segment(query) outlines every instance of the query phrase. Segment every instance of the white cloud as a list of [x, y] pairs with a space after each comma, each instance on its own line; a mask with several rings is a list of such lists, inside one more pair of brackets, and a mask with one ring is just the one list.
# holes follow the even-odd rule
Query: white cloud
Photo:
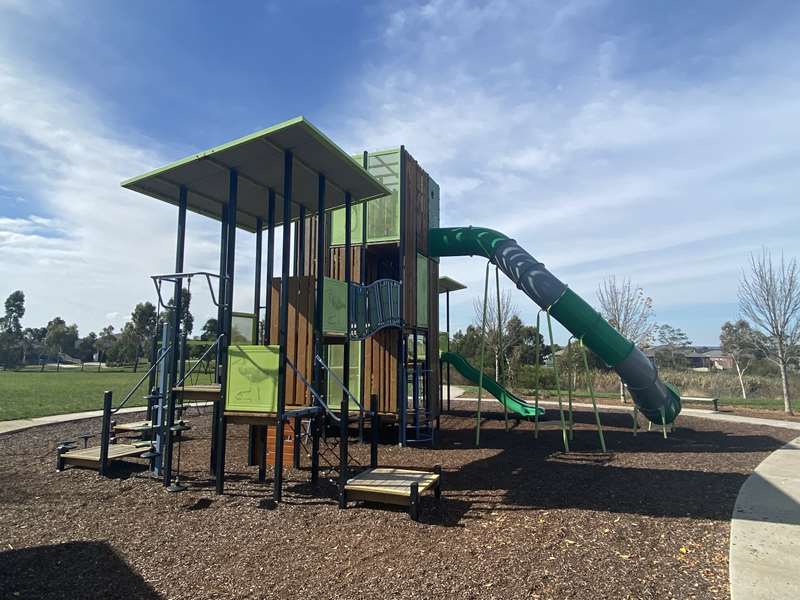
[[[155, 298], [149, 274], [173, 270], [176, 209], [119, 187], [122, 180], [165, 162], [156, 152], [127, 143], [104, 125], [105, 117], [96, 111], [94, 102], [77, 89], [55, 79], [34, 76], [25, 64], [6, 60], [0, 64], [0, 153], [15, 166], [15, 188], [24, 187], [37, 212], [27, 217], [0, 217], [0, 292], [24, 289], [27, 301], [26, 325], [46, 323], [56, 312], [69, 321], [78, 321], [83, 333], [103, 327], [108, 319], [120, 327], [136, 302]], [[218, 229], [205, 219], [190, 217], [188, 226], [187, 255], [188, 263], [212, 269], [218, 264], [218, 245], [209, 241]], [[198, 300], [199, 315], [214, 313]]]
[[[800, 135], [800, 86], [792, 56], [799, 50], [797, 40], [774, 39], [747, 47], [737, 42], [714, 59], [715, 69], [693, 74], [690, 50], [675, 49], [676, 62], [648, 71], [649, 58], [632, 33], [610, 33], [603, 29], [605, 2], [570, 2], [554, 13], [541, 4], [493, 2], [432, 2], [386, 15], [385, 61], [370, 65], [363, 75], [361, 96], [370, 107], [339, 126], [341, 137], [354, 148], [404, 144], [442, 185], [442, 225], [482, 225], [505, 231], [593, 302], [598, 278], [605, 274], [629, 275], [649, 288], [658, 309], [712, 301], [734, 303], [739, 268], [748, 252], [765, 244], [780, 244], [791, 253], [800, 253], [800, 242], [786, 234], [800, 226], [798, 151], [796, 141]], [[474, 296], [482, 290], [482, 270], [467, 259], [446, 259], [443, 270], [470, 284]], [[692, 322], [691, 308], [686, 312], [695, 339], [713, 340], [719, 324]], [[465, 299], [455, 321], [461, 326], [469, 320], [471, 302]]]

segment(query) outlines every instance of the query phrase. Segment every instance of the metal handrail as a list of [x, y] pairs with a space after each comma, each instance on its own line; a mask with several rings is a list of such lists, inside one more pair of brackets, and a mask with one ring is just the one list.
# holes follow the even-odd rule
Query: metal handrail
[[224, 334], [220, 334], [217, 338], [213, 343], [197, 360], [195, 364], [173, 387], [179, 387], [183, 386], [185, 382], [194, 371], [201, 363], [202, 361], [210, 351], [219, 346], [220, 342], [224, 338]]
[[286, 362], [287, 364], [300, 379], [312, 395], [317, 402], [330, 417], [336, 422], [340, 422], [340, 418], [333, 414], [329, 407], [317, 390], [309, 383], [303, 375], [287, 357]]
[[171, 343], [165, 350], [162, 350], [161, 356], [154, 362], [145, 374], [117, 407], [111, 410], [111, 414], [117, 413], [127, 402], [139, 388], [154, 370], [168, 355], [172, 347]]
[[322, 359], [319, 355], [315, 355], [315, 361], [319, 363], [334, 379], [337, 384], [347, 393], [351, 400], [355, 402], [363, 414], [364, 411], [363, 405], [359, 401], [348, 388], [344, 385], [342, 381], [330, 368]]
[[[219, 307], [219, 303], [216, 298], [211, 281], [212, 276], [218, 279], [222, 278], [218, 274], [205, 271], [178, 273], [153, 275], [151, 277], [154, 283], [158, 297], [159, 303], [164, 309], [170, 308], [164, 304], [161, 294], [161, 283], [165, 281], [177, 284], [181, 279], [190, 279], [195, 276], [204, 276], [207, 282], [211, 296], [212, 301], [215, 306]], [[227, 279], [228, 275], [223, 277]]]

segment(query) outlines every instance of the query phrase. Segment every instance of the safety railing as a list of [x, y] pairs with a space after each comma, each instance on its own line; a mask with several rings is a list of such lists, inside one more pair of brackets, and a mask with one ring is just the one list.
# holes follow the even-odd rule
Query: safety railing
[[169, 355], [172, 345], [168, 345], [165, 349], [162, 349], [156, 361], [152, 364], [148, 370], [132, 389], [128, 393], [122, 401], [117, 407], [112, 408], [110, 414], [115, 414], [122, 408], [123, 408], [128, 401], [137, 391], [144, 382], [144, 381], [148, 379], [150, 375], [165, 359]]
[[344, 384], [337, 374], [331, 369], [319, 355], [315, 355], [314, 361], [318, 364], [331, 376], [333, 380], [347, 395], [350, 400], [355, 403], [358, 408], [359, 414], [358, 418], [359, 432], [359, 439], [363, 439], [364, 423], [365, 412], [363, 404], [358, 399]]
[[400, 327], [404, 324], [400, 310], [401, 285], [399, 281], [391, 279], [381, 279], [367, 285], [350, 285], [351, 324], [350, 339], [364, 339], [384, 328], [391, 327]]

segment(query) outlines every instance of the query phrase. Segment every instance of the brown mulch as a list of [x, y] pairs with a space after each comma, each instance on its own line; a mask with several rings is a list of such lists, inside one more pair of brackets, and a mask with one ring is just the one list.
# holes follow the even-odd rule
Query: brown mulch
[[[215, 497], [207, 472], [209, 416], [189, 415], [193, 428], [183, 445], [182, 468], [190, 490], [169, 495], [141, 469], [118, 464], [113, 479], [102, 479], [94, 471], [75, 469], [55, 473], [54, 442], [100, 426], [97, 420], [35, 428], [0, 438], [0, 598], [291, 598], [298, 597], [345, 598], [728, 598], [728, 554], [729, 520], [737, 492], [749, 473], [769, 453], [795, 437], [797, 432], [684, 418], [666, 441], [655, 431], [632, 437], [628, 414], [603, 414], [609, 455], [600, 454], [591, 412], [577, 412], [573, 453], [563, 454], [556, 419], [544, 423], [537, 443], [530, 423], [512, 424], [508, 434], [498, 413], [485, 415], [480, 449], [474, 448], [474, 402], [454, 402], [455, 414], [443, 417], [441, 447], [402, 449], [389, 442], [380, 449], [381, 464], [423, 467], [443, 466], [443, 502], [425, 498], [420, 523], [412, 522], [403, 510], [353, 504], [345, 511], [337, 509], [330, 484], [312, 496], [306, 471], [288, 471], [283, 504], [271, 502], [271, 485], [255, 482], [255, 469], [245, 466], [246, 427], [229, 427], [227, 494]], [[354, 454], [366, 463], [369, 446], [354, 446]]]

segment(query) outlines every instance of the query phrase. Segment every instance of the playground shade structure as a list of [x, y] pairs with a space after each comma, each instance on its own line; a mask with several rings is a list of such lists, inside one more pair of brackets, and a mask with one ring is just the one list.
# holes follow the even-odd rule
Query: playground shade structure
[[[536, 417], [537, 410], [539, 418], [544, 415], [544, 410], [534, 406], [517, 397], [488, 375], [484, 374], [482, 380], [482, 387], [504, 405], [508, 410], [526, 418]], [[443, 352], [440, 358], [443, 364], [450, 364], [464, 377], [477, 386], [481, 381], [479, 370], [470, 364], [462, 355], [455, 352]]]
[[652, 423], [672, 423], [681, 411], [680, 395], [673, 387], [660, 380], [656, 368], [645, 355], [606, 321], [587, 303], [550, 272], [512, 239], [497, 231], [478, 227], [433, 228], [429, 232], [429, 251], [431, 256], [483, 256], [495, 264], [527, 295], [616, 371], [627, 386], [637, 407]]

